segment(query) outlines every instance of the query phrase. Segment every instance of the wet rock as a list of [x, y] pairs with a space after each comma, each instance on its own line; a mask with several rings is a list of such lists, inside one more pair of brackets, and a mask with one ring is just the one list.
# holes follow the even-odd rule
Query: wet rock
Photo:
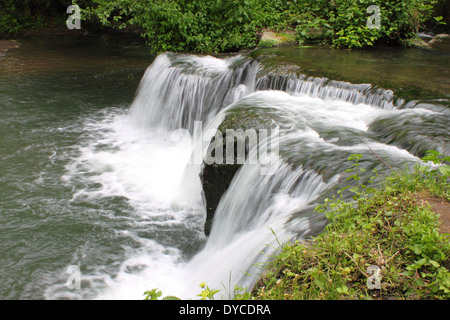
[[205, 235], [209, 236], [210, 232], [212, 228], [212, 224], [215, 212], [223, 195], [227, 190], [235, 174], [242, 165], [208, 165], [204, 164], [201, 173], [201, 178], [206, 205], [206, 211], [207, 213], [204, 227]]
[[441, 33], [443, 34], [439, 34], [434, 37], [434, 39], [441, 40], [446, 39], [450, 39], [450, 34]]
[[431, 32], [421, 32], [417, 34], [418, 37], [426, 41], [430, 40], [434, 38], [435, 34]]
[[445, 33], [440, 33], [442, 34], [437, 34], [437, 35], [433, 37], [434, 38], [427, 43], [434, 49], [447, 52], [450, 52], [450, 35]]
[[[227, 150], [226, 143], [227, 129], [236, 132], [249, 132], [246, 130], [251, 129], [258, 133], [260, 129], [269, 129], [274, 127], [271, 117], [266, 113], [259, 111], [255, 108], [238, 108], [229, 112], [218, 129], [222, 137], [222, 144], [220, 148], [215, 148], [216, 144], [215, 138], [211, 139], [210, 147], [211, 151], [207, 153], [218, 160], [214, 150], [222, 149], [223, 154], [222, 161], [203, 161], [202, 167], [200, 175], [206, 204], [206, 219], [204, 229], [207, 237], [211, 231], [214, 214], [222, 197], [225, 193], [230, 185], [235, 175], [242, 165], [242, 160], [237, 157], [243, 155], [238, 152], [238, 141], [234, 138], [233, 155], [233, 161], [227, 164], [226, 158], [227, 156]], [[247, 159], [249, 152], [249, 143], [245, 145], [245, 153], [244, 158]]]
[[439, 43], [443, 41], [448, 40], [446, 41], [450, 40], [450, 35], [448, 34], [439, 34], [432, 38], [432, 40], [428, 43], [432, 44]]

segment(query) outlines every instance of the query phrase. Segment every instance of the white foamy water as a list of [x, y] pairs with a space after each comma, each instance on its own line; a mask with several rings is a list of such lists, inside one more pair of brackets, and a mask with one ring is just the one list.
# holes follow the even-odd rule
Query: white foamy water
[[[278, 242], [302, 238], [320, 229], [326, 221], [311, 210], [324, 192], [337, 185], [350, 153], [367, 153], [366, 141], [379, 153], [396, 163], [414, 162], [418, 159], [405, 150], [375, 140], [369, 131], [370, 123], [377, 117], [400, 111], [390, 108], [384, 108], [363, 103], [360, 90], [357, 99], [347, 97], [349, 86], [345, 87], [340, 101], [337, 87], [327, 90], [335, 94], [322, 97], [297, 91], [288, 93], [274, 90], [254, 91], [258, 66], [245, 60], [236, 67], [237, 58], [222, 60], [212, 57], [170, 56], [161, 54], [148, 69], [129, 112], [106, 111], [84, 122], [84, 135], [76, 156], [67, 168], [64, 182], [74, 186], [72, 202], [93, 204], [119, 200], [127, 203], [126, 214], [109, 217], [115, 227], [116, 236], [125, 253], [114, 257], [115, 271], [105, 271], [107, 266], [95, 263], [84, 269], [81, 276], [85, 288], [77, 292], [65, 290], [62, 285], [47, 289], [49, 298], [142, 299], [145, 290], [157, 288], [165, 295], [176, 295], [185, 299], [196, 299], [201, 290], [198, 285], [205, 281], [210, 288], [221, 289], [220, 298], [229, 298], [236, 284], [251, 290], [267, 259], [278, 249]], [[200, 179], [200, 164], [191, 160], [197, 143], [203, 153], [212, 136], [180, 140], [173, 139], [174, 129], [186, 129], [192, 133], [195, 121], [201, 121], [205, 130], [217, 128], [228, 111], [259, 109], [273, 115], [273, 122], [280, 130], [280, 157], [273, 174], [263, 176], [260, 165], [244, 165], [238, 172], [220, 202], [215, 214], [212, 229], [208, 239], [203, 233], [206, 212]], [[379, 168], [379, 160], [373, 155], [368, 160], [370, 166]]]

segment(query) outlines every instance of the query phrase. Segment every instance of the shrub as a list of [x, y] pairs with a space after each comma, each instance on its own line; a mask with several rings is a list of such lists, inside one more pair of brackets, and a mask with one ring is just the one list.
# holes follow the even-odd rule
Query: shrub
[[84, 11], [86, 18], [97, 19], [104, 25], [124, 28], [130, 24], [142, 28], [142, 32], [154, 53], [169, 51], [179, 52], [183, 51], [196, 52], [219, 52], [249, 48], [256, 45], [256, 21], [254, 17], [255, 12], [251, 6], [251, 1], [213, 0], [167, 0], [163, 1], [147, 0], [140, 1], [122, 0], [107, 1], [103, 0], [94, 0], [95, 5]]

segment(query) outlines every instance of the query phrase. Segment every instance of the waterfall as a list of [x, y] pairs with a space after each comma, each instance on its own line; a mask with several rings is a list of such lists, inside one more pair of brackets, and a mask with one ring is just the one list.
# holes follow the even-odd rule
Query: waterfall
[[300, 167], [293, 170], [287, 165], [283, 165], [276, 175], [260, 175], [260, 167], [252, 165], [244, 165], [221, 202], [217, 209], [211, 234], [204, 248], [188, 263], [185, 271], [187, 276], [194, 279], [186, 289], [185, 294], [193, 293], [197, 286], [195, 282], [202, 278], [209, 286], [232, 292], [235, 284], [246, 289], [251, 287], [263, 270], [261, 263], [271, 258], [272, 254], [277, 251], [278, 241], [282, 242], [309, 234], [319, 223], [321, 228], [324, 221], [313, 220], [307, 215], [296, 218], [294, 228], [287, 228], [285, 224], [291, 218], [293, 213], [309, 206], [309, 202], [317, 197], [336, 181], [325, 182], [317, 174], [310, 170], [305, 170]]
[[[159, 259], [155, 268], [146, 256], [148, 268], [128, 285], [144, 283], [146, 289], [159, 287], [166, 294], [178, 295], [183, 298], [195, 298], [201, 282], [206, 282], [209, 287], [222, 290], [224, 299], [238, 285], [250, 290], [262, 271], [264, 264], [278, 248], [278, 241], [302, 239], [322, 231], [327, 219], [312, 210], [326, 193], [330, 193], [344, 181], [342, 174], [349, 166], [347, 159], [350, 153], [363, 153], [362, 166], [372, 169], [386, 170], [378, 157], [383, 157], [393, 166], [413, 165], [419, 161], [416, 153], [410, 153], [402, 141], [413, 141], [409, 147], [418, 153], [433, 145], [415, 143], [414, 134], [402, 133], [402, 140], [386, 136], [385, 130], [372, 130], [383, 119], [401, 118], [429, 120], [438, 118], [441, 111], [428, 109], [422, 105], [402, 109], [403, 102], [396, 101], [392, 91], [374, 88], [368, 84], [353, 84], [320, 78], [313, 78], [293, 73], [279, 74], [264, 71], [264, 66], [244, 55], [222, 58], [207, 56], [183, 55], [165, 53], [158, 56], [145, 73], [129, 112], [126, 126], [152, 134], [172, 148], [175, 130], [185, 130], [187, 139], [182, 145], [184, 156], [177, 158], [177, 149], [169, 154], [185, 169], [172, 186], [173, 197], [166, 201], [167, 210], [174, 210], [172, 216], [197, 217], [194, 221], [205, 221], [205, 207], [199, 175], [202, 163], [194, 160], [200, 151], [200, 159], [204, 156], [208, 145], [222, 121], [233, 112], [258, 112], [268, 117], [279, 130], [279, 153], [276, 161], [270, 163], [274, 174], [261, 174], [261, 163], [241, 165], [229, 187], [222, 197], [215, 213], [211, 233], [195, 251], [187, 255], [171, 253], [171, 259]], [[171, 164], [165, 158], [160, 168], [149, 173], [171, 171]], [[195, 125], [202, 122], [204, 134], [195, 137]], [[128, 284], [116, 284], [110, 286], [116, 293]], [[425, 130], [422, 134], [432, 139], [434, 133]], [[182, 236], [189, 233], [191, 224], [187, 224]], [[191, 159], [186, 158], [186, 148], [190, 149]], [[139, 179], [155, 179], [151, 175]], [[440, 145], [448, 147], [447, 140]], [[164, 234], [164, 227], [157, 233]]]
[[257, 65], [252, 60], [239, 57], [220, 59], [210, 56], [194, 56], [167, 54], [160, 54], [145, 73], [141, 82], [136, 98], [131, 107], [130, 116], [137, 125], [152, 128], [158, 127], [168, 130], [183, 128], [193, 130], [194, 121], [202, 121], [206, 123], [212, 120], [218, 110], [254, 90]]
[[336, 100], [350, 102], [354, 104], [365, 104], [374, 106], [380, 108], [393, 108], [397, 105], [402, 105], [402, 100], [395, 102], [393, 91], [375, 88], [370, 84], [356, 84], [340, 81], [330, 80], [326, 78], [322, 78], [308, 77], [304, 75], [296, 75], [292, 73], [288, 75], [271, 73], [258, 78], [256, 87], [259, 90], [280, 89], [294, 95], [305, 95], [313, 97], [318, 97], [325, 100]]

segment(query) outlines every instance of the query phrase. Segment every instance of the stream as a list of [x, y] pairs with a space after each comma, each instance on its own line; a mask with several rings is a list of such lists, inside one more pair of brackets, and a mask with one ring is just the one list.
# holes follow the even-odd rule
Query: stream
[[[21, 39], [21, 46], [0, 53], [0, 299], [143, 299], [145, 290], [157, 288], [167, 295], [175, 295], [184, 299], [196, 299], [202, 282], [220, 291], [217, 298], [230, 299], [236, 285], [250, 290], [281, 242], [306, 238], [322, 231], [327, 219], [312, 210], [322, 199], [346, 184], [343, 172], [351, 166], [346, 159], [353, 153], [364, 154], [362, 164], [368, 169], [389, 173], [379, 156], [395, 168], [412, 167], [420, 163], [420, 157], [430, 148], [450, 155], [449, 117], [450, 81], [449, 73], [450, 53], [446, 51], [390, 48], [365, 51], [334, 50], [325, 48], [293, 47], [265, 49], [218, 57], [165, 53], [153, 57], [140, 39], [130, 35], [89, 37], [60, 35]], [[241, 119], [250, 113], [255, 121], [266, 118], [277, 130], [277, 152], [268, 163], [242, 164], [216, 208], [210, 234], [205, 236], [206, 209], [201, 177], [202, 160], [215, 131], [228, 116], [234, 113]], [[201, 122], [204, 135], [195, 134]], [[186, 139], [178, 139], [181, 131]]]

